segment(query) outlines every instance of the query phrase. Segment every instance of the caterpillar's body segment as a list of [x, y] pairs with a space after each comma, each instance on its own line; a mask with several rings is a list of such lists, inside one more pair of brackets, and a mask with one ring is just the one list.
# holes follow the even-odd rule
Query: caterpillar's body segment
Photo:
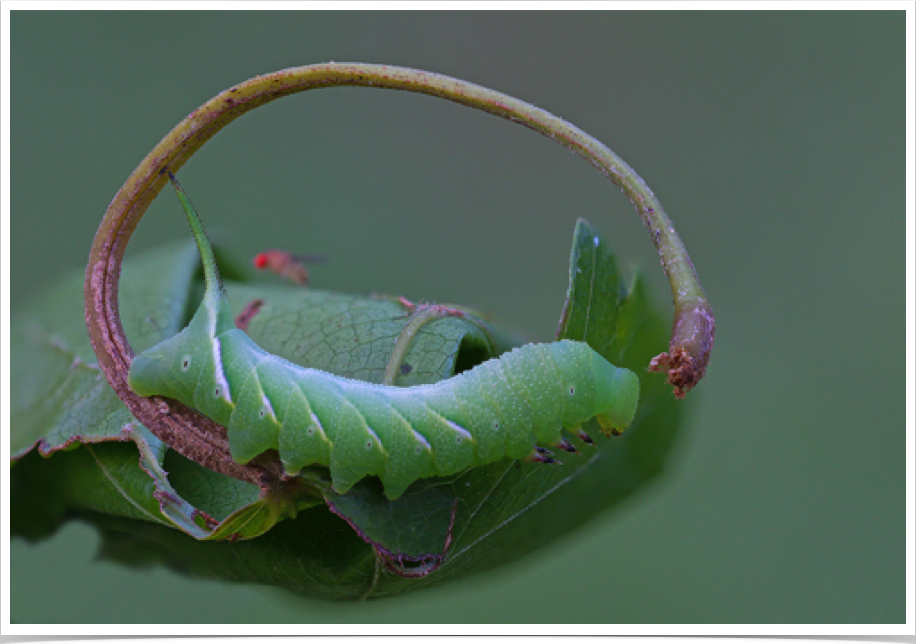
[[314, 463], [328, 467], [335, 490], [343, 493], [364, 476], [378, 475], [389, 498], [395, 499], [418, 478], [447, 475], [505, 458], [521, 458], [531, 453], [535, 444], [560, 444], [564, 427], [572, 430], [596, 416], [603, 430], [618, 431], [626, 427], [635, 414], [639, 388], [638, 378], [631, 371], [613, 366], [584, 343], [572, 341], [526, 345], [439, 383], [403, 388], [371, 384], [296, 365], [263, 350], [235, 326], [229, 304], [221, 288], [213, 252], [192, 206], [172, 177], [185, 209], [204, 262], [206, 289], [203, 302], [185, 330], [133, 358], [128, 383], [141, 396], [161, 395], [179, 400], [226, 427], [233, 459], [243, 464], [268, 449], [277, 450], [287, 472], [293, 474]]

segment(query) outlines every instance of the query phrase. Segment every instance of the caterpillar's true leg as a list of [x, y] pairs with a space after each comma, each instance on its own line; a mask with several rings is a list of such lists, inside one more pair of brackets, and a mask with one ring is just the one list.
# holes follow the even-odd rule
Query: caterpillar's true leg
[[572, 428], [566, 428], [570, 433], [574, 434], [581, 440], [585, 443], [594, 447], [595, 444], [592, 438], [585, 432], [581, 428], [581, 426], [577, 426]]
[[525, 457], [525, 460], [541, 463], [562, 465], [561, 462], [551, 456], [549, 451], [541, 447], [535, 447], [530, 454]]
[[556, 442], [551, 445], [553, 447], [564, 450], [564, 451], [575, 454], [579, 454], [579, 453], [575, 446], [566, 439], [561, 436]]

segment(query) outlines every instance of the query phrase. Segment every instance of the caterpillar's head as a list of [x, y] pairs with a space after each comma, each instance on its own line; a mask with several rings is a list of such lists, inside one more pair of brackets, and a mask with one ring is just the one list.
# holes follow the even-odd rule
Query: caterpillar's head
[[637, 375], [628, 369], [616, 367], [600, 357], [593, 361], [594, 373], [596, 386], [595, 399], [596, 418], [603, 433], [618, 435], [631, 423], [635, 415], [638, 402], [640, 385]]
[[562, 422], [564, 427], [574, 427], [592, 418], [596, 418], [603, 432], [619, 434], [629, 425], [635, 415], [639, 394], [639, 382], [636, 374], [627, 369], [614, 366], [583, 341], [562, 340], [547, 344], [560, 377], [559, 383], [565, 400]]

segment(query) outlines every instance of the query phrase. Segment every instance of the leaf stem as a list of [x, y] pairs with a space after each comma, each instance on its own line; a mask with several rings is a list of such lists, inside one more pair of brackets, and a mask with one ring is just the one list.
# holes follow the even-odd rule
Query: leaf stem
[[448, 317], [460, 318], [476, 326], [486, 338], [489, 354], [494, 356], [496, 349], [496, 343], [490, 330], [486, 323], [460, 308], [444, 304], [424, 304], [416, 305], [400, 298], [401, 303], [409, 304], [410, 313], [408, 320], [397, 338], [386, 368], [381, 384], [395, 386], [397, 380], [400, 375], [400, 370], [406, 358], [413, 341], [422, 328], [431, 322]]
[[204, 143], [236, 118], [277, 98], [312, 89], [345, 86], [360, 86], [417, 92], [456, 102], [529, 127], [587, 159], [627, 195], [647, 226], [671, 285], [675, 309], [675, 319], [669, 352], [653, 359], [650, 369], [669, 368], [669, 380], [681, 396], [703, 376], [712, 346], [715, 326], [712, 312], [687, 252], [660, 204], [641, 178], [619, 157], [594, 138], [544, 110], [501, 93], [446, 76], [413, 69], [358, 63], [327, 63], [283, 70], [257, 77], [227, 89], [191, 113], [168, 134], [135, 169], [108, 207], [92, 245], [85, 283], [86, 318], [89, 334], [101, 368], [112, 386], [137, 419], [175, 450], [211, 469], [267, 487], [280, 476], [275, 464], [238, 466], [229, 457], [225, 429], [177, 402], [138, 397], [127, 387], [127, 374], [133, 353], [121, 326], [118, 310], [118, 283], [122, 259], [130, 237], [148, 207], [168, 180], [162, 170], [178, 171]]

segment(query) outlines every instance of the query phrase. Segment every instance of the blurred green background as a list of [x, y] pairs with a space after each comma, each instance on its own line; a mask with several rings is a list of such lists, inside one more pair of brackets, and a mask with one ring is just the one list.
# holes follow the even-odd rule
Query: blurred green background
[[[905, 618], [905, 362], [904, 358], [905, 156], [905, 13], [899, 12], [349, 13], [15, 12], [11, 15], [12, 309], [67, 270], [84, 266], [94, 232], [109, 201], [139, 161], [186, 114], [220, 91], [259, 73], [327, 60], [390, 63], [441, 72], [504, 91], [558, 114], [606, 143], [636, 169], [657, 194], [682, 233], [718, 317], [717, 344], [706, 380], [690, 395], [691, 415], [668, 476], [658, 485], [546, 550], [497, 571], [398, 599], [334, 605], [264, 588], [194, 580], [160, 568], [131, 569], [97, 559], [97, 530], [75, 521], [37, 545], [14, 539], [11, 550], [11, 606], [13, 622], [902, 622]], [[359, 293], [377, 291], [477, 306], [542, 340], [552, 337], [565, 290], [569, 246], [575, 217], [586, 217], [604, 231], [623, 264], [641, 267], [661, 305], [670, 298], [651, 243], [628, 201], [588, 164], [544, 138], [502, 120], [428, 97], [363, 89], [331, 89], [285, 98], [242, 118], [205, 146], [181, 171], [181, 179], [217, 240], [246, 257], [273, 246], [332, 258], [311, 272], [316, 286]], [[157, 199], [139, 227], [129, 253], [189, 234], [174, 198]]]

